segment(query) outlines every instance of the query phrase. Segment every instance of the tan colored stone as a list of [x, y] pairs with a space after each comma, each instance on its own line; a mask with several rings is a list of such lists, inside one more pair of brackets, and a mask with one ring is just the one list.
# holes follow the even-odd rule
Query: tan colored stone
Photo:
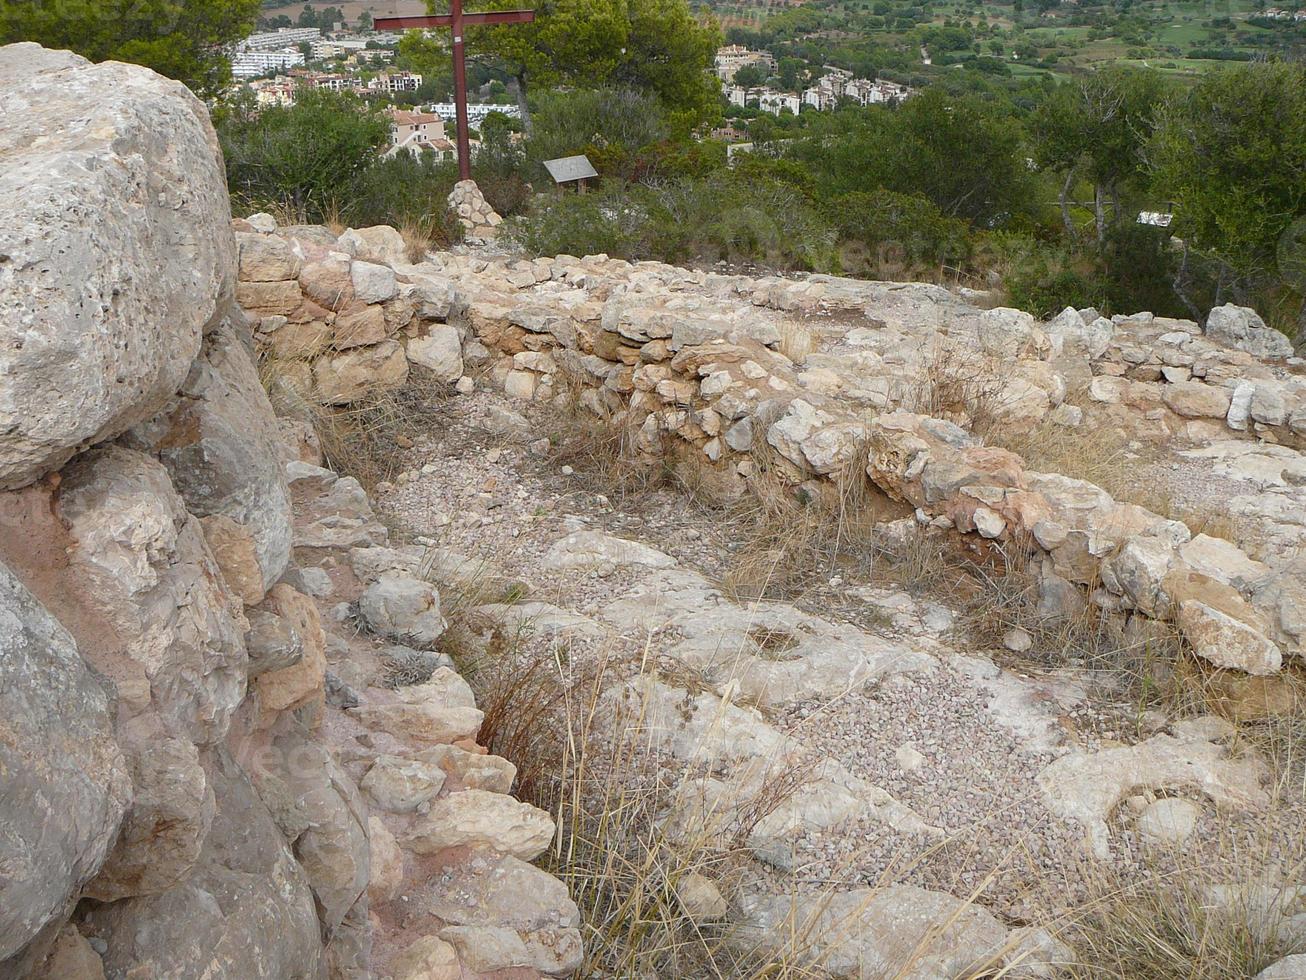
[[368, 822], [371, 878], [368, 887], [368, 894], [373, 906], [392, 900], [402, 884], [404, 871], [403, 855], [394, 836], [377, 816], [370, 816]]
[[457, 954], [453, 946], [436, 936], [424, 936], [395, 956], [390, 965], [393, 980], [459, 980], [462, 974]]
[[245, 310], [262, 315], [290, 315], [296, 311], [303, 299], [299, 286], [296, 281], [276, 281], [272, 282], [239, 282], [236, 286], [236, 300]]
[[317, 397], [326, 404], [341, 405], [360, 400], [370, 395], [401, 387], [407, 379], [408, 363], [402, 347], [396, 341], [388, 340], [373, 346], [353, 349], [319, 358], [314, 364], [313, 368]]
[[267, 282], [287, 280], [294, 280], [298, 277], [299, 263], [288, 241], [278, 236], [258, 233], [239, 233], [235, 235], [238, 254], [238, 277], [241, 282]]
[[405, 843], [417, 854], [431, 854], [451, 847], [466, 846], [491, 850], [526, 860], [534, 859], [547, 847], [554, 834], [554, 822], [544, 811], [504, 795], [476, 790], [465, 790], [436, 801], [427, 813], [410, 828]]
[[314, 600], [283, 583], [274, 586], [269, 592], [265, 604], [268, 609], [287, 620], [301, 637], [303, 654], [299, 662], [284, 669], [261, 674], [251, 682], [257, 692], [266, 719], [270, 713], [292, 710], [314, 702], [320, 704], [324, 701], [326, 660], [325, 639]]
[[287, 323], [269, 335], [267, 343], [276, 357], [283, 360], [310, 359], [324, 352], [329, 346], [332, 335], [332, 327], [320, 320], [312, 320], [302, 323]]
[[204, 537], [229, 589], [241, 598], [246, 606], [256, 605], [264, 599], [265, 585], [253, 534], [244, 526], [223, 514], [213, 514], [200, 519]]
[[66, 923], [60, 930], [53, 946], [38, 974], [51, 980], [104, 980], [105, 976], [102, 959], [71, 923]]
[[1178, 621], [1186, 639], [1190, 642], [1195, 653], [1219, 667], [1232, 668], [1254, 675], [1266, 675], [1278, 673], [1282, 666], [1282, 653], [1275, 643], [1247, 623], [1196, 600], [1188, 600], [1179, 604]]
[[376, 344], [386, 339], [387, 333], [386, 323], [382, 309], [379, 305], [364, 305], [356, 303], [337, 314], [332, 331], [331, 346], [338, 350]]
[[1165, 385], [1161, 397], [1166, 405], [1178, 415], [1191, 418], [1225, 418], [1230, 408], [1231, 394], [1227, 389], [1216, 387], [1199, 382], [1191, 381]]
[[355, 299], [349, 261], [343, 258], [325, 257], [304, 265], [299, 274], [299, 283], [304, 295], [315, 303], [329, 310], [338, 311], [349, 305]]

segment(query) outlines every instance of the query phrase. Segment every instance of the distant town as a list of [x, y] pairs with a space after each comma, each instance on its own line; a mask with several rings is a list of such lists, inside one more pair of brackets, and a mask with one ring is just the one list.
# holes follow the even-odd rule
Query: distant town
[[[298, 93], [309, 89], [347, 92], [386, 102], [391, 122], [391, 140], [383, 155], [428, 153], [438, 160], [457, 160], [456, 143], [446, 133], [446, 125], [452, 127], [456, 106], [451, 102], [412, 103], [413, 96], [420, 92], [426, 79], [420, 73], [393, 68], [400, 34], [365, 31], [324, 32], [319, 27], [284, 27], [253, 34], [236, 44], [231, 59], [233, 88], [251, 93], [257, 107], [294, 105]], [[510, 100], [495, 102], [475, 102], [468, 105], [469, 126], [478, 128], [493, 111], [515, 119], [521, 114], [517, 105]], [[471, 140], [473, 152], [480, 142]]]
[[829, 65], [823, 66], [823, 74], [812, 85], [801, 90], [783, 91], [766, 84], [746, 86], [735, 82], [742, 69], [757, 68], [758, 74], [768, 78], [775, 74], [777, 67], [775, 57], [767, 51], [751, 50], [739, 45], [730, 45], [718, 49], [715, 60], [715, 69], [730, 104], [741, 107], [753, 107], [777, 116], [786, 111], [796, 115], [805, 110], [825, 111], [835, 108], [845, 99], [861, 105], [896, 103], [910, 97], [914, 92], [909, 87], [886, 80], [857, 78], [849, 71]]
[[[283, 27], [250, 35], [236, 44], [231, 60], [234, 89], [249, 92], [258, 107], [293, 105], [300, 91], [322, 89], [385, 101], [391, 120], [391, 139], [384, 155], [430, 153], [438, 160], [456, 160], [457, 149], [450, 132], [456, 107], [450, 102], [414, 102], [426, 79], [422, 74], [394, 67], [400, 34], [360, 30], [323, 31], [320, 27]], [[777, 69], [772, 53], [729, 44], [717, 50], [714, 67], [728, 105], [777, 115], [831, 110], [842, 104], [870, 105], [899, 103], [915, 94], [912, 88], [889, 80], [861, 78], [844, 69], [826, 64], [807, 86], [784, 91], [770, 83]], [[517, 119], [521, 110], [503, 91], [496, 101], [471, 102], [468, 108], [469, 124], [476, 129], [492, 111]], [[748, 139], [745, 131], [729, 125], [712, 130], [711, 137], [740, 144]], [[760, 78], [759, 84], [743, 84]]]

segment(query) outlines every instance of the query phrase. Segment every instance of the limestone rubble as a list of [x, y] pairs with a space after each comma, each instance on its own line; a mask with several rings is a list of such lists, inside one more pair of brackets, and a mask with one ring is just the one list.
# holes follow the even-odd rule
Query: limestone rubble
[[[379, 642], [331, 609], [353, 602], [362, 622], [428, 649], [445, 629], [437, 593], [416, 568], [386, 571], [374, 603], [354, 576], [333, 579], [326, 569], [348, 569], [350, 550], [388, 542], [359, 484], [320, 467], [315, 437], [293, 419], [278, 419], [260, 378], [251, 321], [234, 300], [281, 311], [285, 354], [335, 345], [344, 360], [318, 366], [319, 393], [346, 401], [379, 376], [408, 374], [403, 348], [387, 338], [422, 317], [447, 317], [452, 293], [438, 281], [400, 284], [390, 266], [405, 254], [397, 233], [358, 232], [333, 249], [233, 233], [220, 153], [205, 108], [180, 85], [140, 68], [20, 44], [0, 48], [0, 155], [0, 322], [0, 623], [0, 977], [137, 977], [326, 978], [477, 976], [504, 944], [523, 950], [515, 976], [565, 975], [582, 953], [575, 906], [557, 881], [516, 857], [533, 858], [554, 833], [549, 816], [510, 798], [514, 767], [475, 744], [481, 716], [465, 683], [446, 667], [424, 686], [392, 689], [349, 668]], [[395, 949], [382, 906], [415, 895], [436, 865], [448, 887], [473, 886], [497, 915], [440, 907], [437, 893], [408, 907], [429, 915], [422, 954]], [[480, 875], [487, 862], [513, 860], [512, 881]], [[419, 797], [407, 776], [417, 768], [431, 775]], [[523, 881], [534, 895], [529, 916], [518, 905]]]
[[[1214, 807], [1249, 822], [1270, 818], [1263, 768], [1220, 718], [1144, 718], [1130, 741], [1077, 732], [1090, 684], [1075, 667], [1031, 675], [959, 644], [950, 608], [899, 592], [829, 579], [841, 610], [736, 599], [664, 541], [639, 541], [581, 513], [542, 522], [527, 494], [463, 520], [429, 518], [460, 545], [396, 542], [359, 481], [327, 468], [310, 422], [323, 406], [356, 405], [418, 383], [447, 386], [484, 411], [481, 423], [519, 480], [541, 437], [521, 412], [587, 411], [624, 430], [649, 461], [690, 453], [723, 495], [749, 494], [761, 456], [796, 490], [814, 497], [862, 474], [905, 514], [877, 531], [887, 552], [916, 538], [1027, 558], [1039, 574], [1039, 602], [1058, 614], [1092, 607], [1145, 639], [1172, 626], [1213, 670], [1215, 693], [1268, 712], [1295, 709], [1288, 680], [1305, 654], [1306, 373], [1250, 311], [1224, 307], [1206, 323], [1068, 309], [1047, 322], [937, 286], [717, 273], [598, 256], [508, 259], [442, 252], [415, 263], [395, 229], [281, 228], [265, 215], [232, 222], [213, 131], [199, 102], [147, 70], [16, 44], [0, 49], [1, 135], [0, 348], [0, 732], [0, 976], [430, 978], [569, 976], [583, 964], [582, 915], [564, 883], [534, 864], [556, 839], [553, 816], [511, 796], [517, 769], [477, 743], [486, 717], [445, 646], [455, 603], [501, 572], [549, 582], [552, 594], [462, 603], [460, 627], [515, 632], [550, 652], [611, 645], [660, 669], [617, 676], [596, 704], [598, 718], [648, 725], [648, 751], [676, 781], [663, 833], [728, 839], [749, 862], [747, 888], [687, 876], [667, 893], [743, 955], [786, 956], [785, 935], [811, 933], [798, 965], [830, 976], [951, 975], [983, 966], [1013, 976], [1050, 976], [1075, 955], [1009, 895], [987, 909], [969, 863], [953, 888], [929, 879], [868, 888], [899, 846], [930, 856], [984, 830], [970, 821], [980, 792], [1029, 825], [1032, 860], [1067, 873], [1080, 860], [1201, 838]], [[1225, 481], [1235, 524], [1226, 535], [1112, 496], [1096, 484], [1034, 469], [984, 434], [1115, 425], [1167, 466]], [[499, 484], [450, 461], [425, 463], [376, 493], [400, 510], [438, 494], [495, 497]], [[478, 238], [498, 224], [473, 185], [454, 201]], [[815, 901], [807, 876], [832, 880], [838, 860], [860, 861], [857, 878]], [[800, 774], [800, 789], [766, 800], [777, 773]], [[875, 624], [849, 622], [843, 603], [874, 610]], [[1031, 636], [1011, 629], [1006, 649], [1028, 652]], [[470, 544], [500, 544], [509, 569]]]

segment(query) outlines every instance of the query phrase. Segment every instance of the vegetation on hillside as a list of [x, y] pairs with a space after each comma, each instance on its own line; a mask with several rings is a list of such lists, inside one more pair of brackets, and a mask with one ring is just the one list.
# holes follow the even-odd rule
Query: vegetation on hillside
[[[922, 278], [987, 287], [1000, 280], [1008, 302], [1044, 316], [1068, 304], [1194, 317], [1225, 300], [1252, 305], [1290, 334], [1298, 331], [1306, 288], [1306, 68], [1301, 61], [1242, 59], [1301, 51], [1306, 25], [1240, 8], [1198, 21], [1184, 3], [1068, 6], [1047, 0], [1001, 4], [815, 0], [750, 23], [735, 19], [724, 38], [767, 49], [775, 66], [743, 68], [736, 80], [799, 90], [833, 66], [916, 85], [920, 92], [898, 106], [841, 104], [834, 111], [772, 114], [726, 104], [711, 68], [721, 34], [713, 19], [696, 17], [686, 0], [554, 0], [538, 7], [536, 23], [470, 31], [471, 82], [502, 102], [518, 101], [521, 121], [493, 115], [484, 125], [474, 175], [517, 239], [530, 249], [707, 263], [725, 261], [883, 277]], [[458, 234], [443, 201], [456, 178], [453, 165], [402, 156], [386, 161], [387, 123], [376, 102], [303, 90], [296, 106], [263, 108], [238, 97], [216, 112], [234, 198], [244, 207], [276, 207], [301, 220], [418, 225], [437, 244]], [[149, 0], [129, 11], [72, 0], [57, 7], [15, 0], [0, 7], [0, 36], [69, 45], [95, 58], [120, 57], [150, 65], [212, 96], [228, 77], [220, 47], [252, 27], [257, 0]], [[443, 38], [410, 32], [396, 48], [396, 66], [423, 74], [423, 86], [396, 99], [411, 105], [449, 96], [449, 61]], [[586, 153], [601, 175], [588, 196], [557, 194], [542, 165], [545, 159]], [[1203, 73], [1178, 80], [1150, 59], [1188, 54], [1183, 45], [1229, 54], [1205, 58]], [[709, 132], [723, 118], [748, 132], [753, 151], [733, 156]], [[305, 6], [299, 22], [338, 23], [340, 8]], [[1138, 222], [1140, 212], [1174, 213], [1169, 227]]]
[[260, 5], [259, 0], [110, 0], [61, 0], [57, 4], [38, 0], [7, 0], [0, 4], [0, 44], [31, 40], [50, 48], [68, 48], [94, 61], [115, 60], [141, 64], [188, 85], [203, 98], [216, 97], [230, 81], [230, 65], [224, 52], [227, 45], [248, 35], [254, 26]]

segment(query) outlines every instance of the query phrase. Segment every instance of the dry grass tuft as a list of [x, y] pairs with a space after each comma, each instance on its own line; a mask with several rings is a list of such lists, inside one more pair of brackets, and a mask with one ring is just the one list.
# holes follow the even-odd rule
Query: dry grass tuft
[[806, 324], [787, 318], [779, 327], [780, 338], [777, 350], [796, 365], [802, 365], [808, 356], [818, 348], [818, 338]]
[[[587, 487], [609, 498], [616, 505], [629, 508], [651, 492], [673, 486], [677, 483], [665, 453], [654, 459], [640, 449], [639, 427], [624, 419], [604, 419], [583, 408], [577, 407], [561, 416], [562, 425], [550, 435], [551, 461], [558, 466], [569, 465], [585, 475]], [[569, 404], [577, 404], [575, 400], [568, 399]]]
[[427, 255], [437, 244], [441, 244], [441, 236], [436, 233], [431, 222], [407, 217], [397, 228], [405, 243], [407, 256], [410, 263], [417, 264], [425, 261]]
[[407, 383], [399, 389], [378, 391], [342, 408], [322, 405], [305, 392], [302, 377], [308, 366], [300, 361], [283, 361], [265, 356], [259, 363], [260, 376], [277, 415], [297, 418], [311, 426], [317, 436], [328, 467], [358, 480], [369, 493], [379, 482], [391, 480], [403, 469], [405, 451], [419, 438], [439, 427], [452, 389], [421, 368], [411, 367]]
[[914, 387], [905, 394], [902, 407], [914, 412], [951, 421], [981, 436], [998, 426], [1006, 414], [1003, 410], [1007, 387], [1006, 376], [1012, 365], [944, 341], [934, 343], [926, 357], [924, 370]]
[[[1067, 916], [1066, 934], [1079, 960], [1068, 972], [1076, 980], [1226, 980], [1253, 977], [1281, 958], [1303, 949], [1301, 927], [1291, 925], [1287, 916], [1299, 911], [1298, 884], [1303, 873], [1300, 834], [1289, 846], [1295, 851], [1274, 864], [1280, 869], [1259, 877], [1249, 865], [1247, 854], [1231, 842], [1219, 841], [1220, 855], [1202, 863], [1177, 852], [1154, 858], [1155, 865], [1144, 878], [1125, 880], [1104, 864], [1095, 870], [1089, 900]], [[1252, 854], [1253, 861], [1266, 855]]]
[[874, 559], [874, 531], [882, 520], [899, 516], [902, 509], [882, 494], [866, 476], [866, 447], [861, 447], [842, 473], [818, 492], [809, 485], [794, 485], [782, 460], [765, 444], [752, 455], [757, 469], [746, 496], [724, 512], [721, 519], [728, 525], [731, 548], [721, 588], [735, 601], [762, 599], [795, 599], [814, 584], [853, 564], [869, 565]]
[[728, 897], [749, 858], [745, 842], [755, 826], [803, 785], [802, 767], [777, 767], [744, 805], [703, 809], [702, 802], [681, 789], [688, 768], [662, 755], [658, 734], [643, 715], [643, 704], [622, 704], [608, 690], [622, 685], [631, 670], [602, 652], [581, 662], [564, 645], [531, 643], [529, 629], [497, 635], [480, 659], [465, 669], [486, 717], [480, 732], [483, 744], [519, 767], [514, 794], [553, 814], [559, 832], [545, 866], [564, 883], [581, 910], [586, 959], [578, 975], [596, 977], [692, 976], [796, 978], [807, 975], [774, 960], [755, 970], [732, 948], [726, 923], [694, 914], [681, 896], [706, 881]]
[[1085, 424], [1069, 427], [1044, 419], [1024, 432], [1010, 426], [993, 426], [984, 433], [987, 444], [1007, 449], [1021, 456], [1032, 471], [1058, 474], [1095, 484], [1119, 502], [1135, 504], [1164, 517], [1186, 523], [1193, 532], [1238, 541], [1238, 526], [1233, 516], [1214, 508], [1198, 508], [1178, 503], [1171, 492], [1146, 471], [1160, 460], [1159, 451], [1132, 442], [1124, 431], [1114, 426]]

